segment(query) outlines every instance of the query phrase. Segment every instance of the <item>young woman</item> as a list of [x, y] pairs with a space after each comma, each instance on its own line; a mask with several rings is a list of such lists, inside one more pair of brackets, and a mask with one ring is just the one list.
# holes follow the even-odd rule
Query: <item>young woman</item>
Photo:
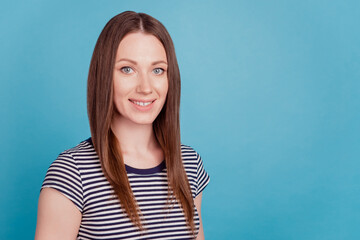
[[157, 20], [146, 14], [127, 11], [116, 16], [109, 21], [100, 35], [95, 47], [90, 66], [88, 81], [88, 112], [91, 131], [91, 137], [73, 148], [63, 152], [51, 165], [44, 180], [39, 200], [37, 225], [35, 239], [196, 239], [204, 239], [200, 213], [202, 192], [210, 180], [204, 168], [199, 154], [190, 147], [180, 143], [179, 107], [180, 101], [180, 75], [172, 40], [164, 26]]

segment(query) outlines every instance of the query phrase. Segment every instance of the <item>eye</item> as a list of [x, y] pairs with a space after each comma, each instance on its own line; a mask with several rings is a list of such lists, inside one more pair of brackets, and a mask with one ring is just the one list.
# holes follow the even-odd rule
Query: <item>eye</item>
[[124, 67], [123, 67], [120, 69], [123, 73], [128, 74], [132, 73], [133, 71], [134, 70], [130, 67], [126, 66]]
[[153, 74], [154, 73], [157, 75], [161, 75], [164, 71], [164, 69], [160, 68], [156, 68], [153, 70]]

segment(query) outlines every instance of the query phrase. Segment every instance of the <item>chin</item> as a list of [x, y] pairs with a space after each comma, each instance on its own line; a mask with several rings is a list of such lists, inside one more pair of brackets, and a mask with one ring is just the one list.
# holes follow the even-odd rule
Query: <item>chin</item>
[[132, 121], [136, 124], [142, 125], [146, 125], [153, 124], [153, 122], [156, 120], [152, 118], [151, 119], [147, 118], [149, 119], [141, 119], [137, 118], [139, 119], [133, 119]]

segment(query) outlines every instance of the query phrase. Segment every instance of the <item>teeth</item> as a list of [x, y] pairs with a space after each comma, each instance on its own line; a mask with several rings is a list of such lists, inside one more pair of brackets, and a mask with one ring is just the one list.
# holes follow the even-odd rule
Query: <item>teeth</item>
[[133, 101], [131, 101], [137, 105], [142, 106], [146, 106], [152, 103], [153, 102], [145, 102]]

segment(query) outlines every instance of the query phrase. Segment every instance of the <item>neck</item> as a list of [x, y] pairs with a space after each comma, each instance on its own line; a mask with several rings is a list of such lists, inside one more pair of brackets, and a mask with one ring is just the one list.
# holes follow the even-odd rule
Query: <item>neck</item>
[[143, 152], [147, 150], [152, 149], [158, 146], [158, 142], [157, 141], [154, 133], [152, 124], [138, 124], [131, 121], [125, 118], [124, 118], [117, 114], [113, 118], [111, 128], [113, 132], [117, 138], [120, 145], [121, 152], [125, 154], [129, 152]]

